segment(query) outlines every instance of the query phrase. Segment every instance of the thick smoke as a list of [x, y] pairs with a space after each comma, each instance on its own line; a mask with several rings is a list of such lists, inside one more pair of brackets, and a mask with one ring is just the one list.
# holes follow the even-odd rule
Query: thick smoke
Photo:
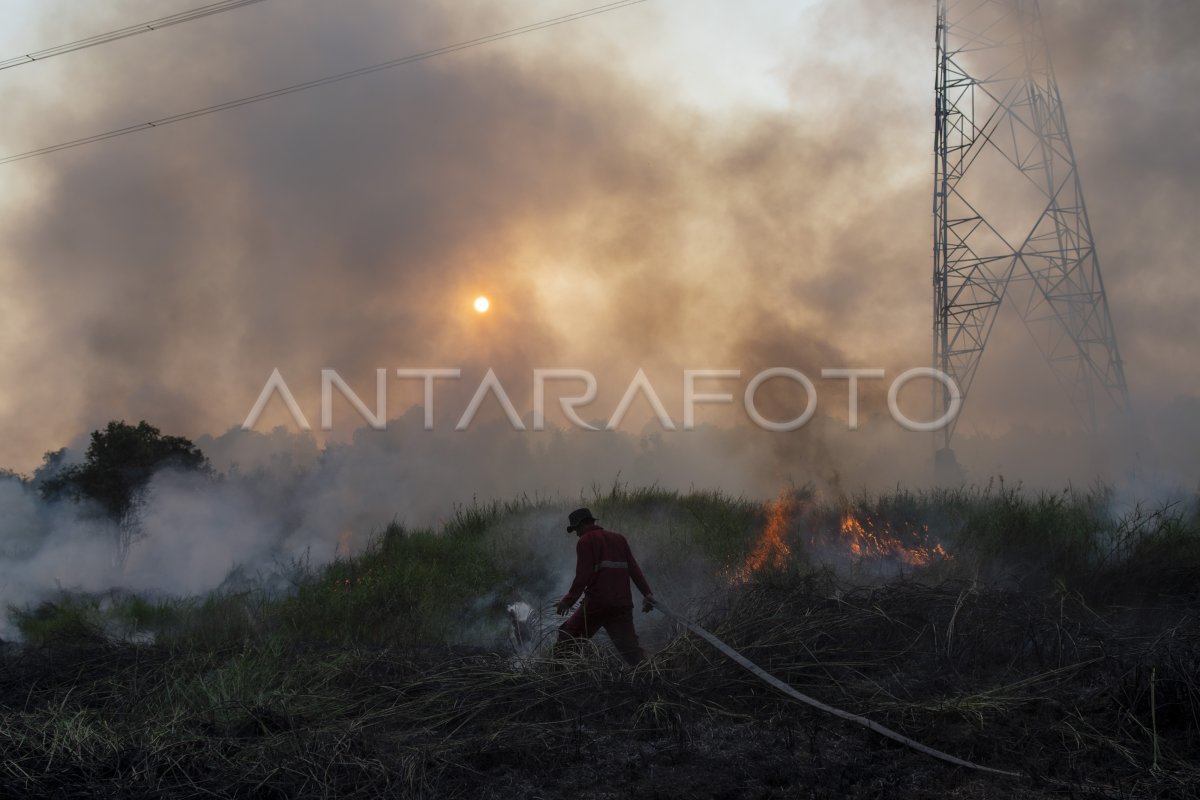
[[[574, 366], [597, 373], [601, 393], [583, 417], [607, 419], [637, 368], [645, 368], [678, 423], [683, 369], [742, 369], [734, 397], [759, 368], [885, 367], [890, 374], [928, 363], [931, 115], [933, 2], [816, 2], [787, 14], [789, 40], [767, 75], [782, 101], [698, 104], [689, 99], [687, 61], [648, 55], [680, 24], [674, 7], [651, 4], [282, 99], [3, 167], [10, 181], [0, 242], [6, 428], [0, 463], [28, 472], [43, 452], [111, 419], [141, 420], [196, 439], [221, 469], [265, 470], [252, 492], [241, 481], [202, 490], [163, 479], [147, 517], [157, 533], [133, 554], [120, 580], [171, 587], [184, 569], [199, 588], [217, 584], [230, 565], [321, 552], [330, 558], [343, 529], [361, 539], [391, 519], [432, 524], [457, 503], [547, 493], [572, 498], [615, 480], [771, 497], [783, 486], [811, 481], [853, 489], [926, 481], [932, 444], [886, 419], [886, 382], [863, 382], [861, 431], [845, 431], [845, 383], [819, 381], [820, 413], [803, 431], [780, 436], [755, 429], [738, 407], [704, 407], [698, 432], [662, 433], [639, 402], [621, 433], [511, 433], [490, 404], [470, 434], [451, 431], [486, 368], [494, 368], [523, 416], [531, 407], [533, 368]], [[1158, 487], [1195, 481], [1199, 285], [1194, 279], [1195, 136], [1200, 8], [1183, 0], [1056, 2], [1043, 4], [1137, 413], [1098, 443], [1075, 431], [1068, 405], [1015, 319], [1002, 317], [959, 429], [958, 456], [977, 481], [1000, 473], [1035, 487], [1105, 478]], [[267, 4], [0, 74], [0, 93], [13, 126], [0, 140], [8, 153], [169, 114], [502, 29], [562, 9], [502, 10], [495, 4], [355, 2]], [[280, 368], [313, 424], [318, 420], [320, 369], [336, 369], [366, 399], [378, 368], [462, 367], [463, 381], [439, 383], [436, 431], [421, 430], [419, 383], [390, 382], [388, 432], [364, 430], [342, 402], [330, 443], [301, 434], [222, 433], [243, 419], [272, 369]], [[106, 559], [68, 556], [84, 534], [71, 511], [44, 512], [14, 485], [3, 486], [7, 586], [100, 585], [117, 578], [102, 570], [83, 577], [64, 568]], [[38, 5], [47, 20], [71, 19], [72, 30], [30, 30], [28, 49], [153, 17], [146, 4], [126, 1], [64, 15], [65, 2]], [[804, 400], [777, 385], [763, 389], [763, 411], [785, 418]], [[750, 66], [717, 49], [687, 57], [721, 61], [732, 75]], [[477, 292], [493, 297], [494, 313], [478, 318], [467, 306]], [[291, 422], [276, 399], [256, 430]], [[726, 13], [697, 3], [696, 29]]]
[[[788, 92], [788, 107], [740, 106], [733, 112], [694, 107], [668, 94], [663, 82], [610, 56], [626, 46], [633, 65], [672, 18], [668, 9], [644, 8], [187, 123], [6, 167], [23, 193], [7, 214], [4, 267], [21, 333], [5, 352], [8, 413], [26, 420], [4, 443], [4, 463], [27, 469], [46, 446], [115, 417], [144, 418], [193, 436], [224, 429], [244, 416], [266, 376], [278, 366], [312, 409], [318, 369], [336, 368], [351, 381], [368, 381], [377, 367], [483, 365], [524, 375], [534, 366], [568, 364], [607, 372], [614, 386], [638, 368], [748, 367], [767, 348], [802, 369], [868, 364], [898, 370], [928, 361], [929, 38], [933, 3], [875, 4], [817, 4], [795, 20], [798, 43], [777, 56], [776, 80]], [[1187, 4], [1045, 4], [1131, 380], [1151, 404], [1198, 392], [1193, 372], [1177, 362], [1197, 333], [1189, 275], [1192, 142], [1184, 98], [1194, 94], [1195, 57], [1182, 43], [1196, 13]], [[263, 6], [49, 62], [0, 75], [8, 107], [25, 126], [4, 140], [12, 150], [105, 129], [503, 27], [513, 20], [489, 8], [361, 3], [350, 14], [315, 3]], [[1020, 330], [1002, 325], [966, 419], [992, 436], [1017, 421], [1065, 425], [1069, 412]], [[75, 23], [100, 30], [146, 11], [131, 3]], [[470, 295], [491, 293], [496, 313], [483, 321], [466, 311]]]

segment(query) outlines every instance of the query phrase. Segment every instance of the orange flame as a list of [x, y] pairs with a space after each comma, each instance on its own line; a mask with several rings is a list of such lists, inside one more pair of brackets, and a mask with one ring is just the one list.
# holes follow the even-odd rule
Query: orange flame
[[734, 575], [732, 581], [735, 584], [745, 583], [754, 573], [768, 567], [778, 569], [784, 567], [791, 554], [791, 550], [784, 540], [789, 520], [796, 510], [799, 504], [796, 498], [788, 492], [767, 505], [768, 516], [767, 523], [755, 548], [742, 566]]
[[349, 529], [345, 529], [338, 535], [335, 553], [335, 556], [340, 559], [344, 559], [349, 557], [351, 553], [351, 545], [352, 531]]
[[930, 543], [928, 525], [918, 527], [905, 523], [902, 537], [912, 543], [907, 545], [889, 523], [878, 525], [869, 517], [865, 517], [865, 524], [848, 510], [842, 516], [840, 532], [844, 541], [853, 555], [860, 558], [895, 559], [913, 566], [926, 566], [936, 558], [940, 560], [953, 560], [952, 556], [938, 542]]
[[[836, 533], [826, 527], [819, 531], [813, 531], [811, 545], [818, 548], [845, 548], [855, 559], [898, 562], [911, 566], [926, 566], [937, 561], [950, 561], [955, 558], [930, 533], [928, 525], [904, 522], [895, 527], [887, 521], [878, 522], [867, 516], [859, 517], [846, 505]], [[730, 578], [731, 586], [747, 583], [755, 574], [766, 569], [780, 569], [786, 566], [793, 552], [785, 540], [791, 519], [805, 502], [790, 493], [785, 493], [767, 505], [767, 522], [752, 552]]]

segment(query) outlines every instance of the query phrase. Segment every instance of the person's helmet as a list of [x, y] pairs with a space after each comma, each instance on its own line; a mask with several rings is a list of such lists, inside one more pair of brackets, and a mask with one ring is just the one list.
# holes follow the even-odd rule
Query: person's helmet
[[583, 525], [597, 521], [588, 508], [580, 508], [573, 511], [569, 514], [569, 524], [567, 528], [567, 532], [575, 532]]

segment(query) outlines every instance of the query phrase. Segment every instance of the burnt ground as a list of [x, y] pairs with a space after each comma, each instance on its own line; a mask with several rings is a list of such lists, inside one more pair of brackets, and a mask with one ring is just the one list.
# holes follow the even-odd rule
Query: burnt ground
[[474, 649], [360, 649], [264, 640], [214, 652], [168, 645], [132, 646], [80, 635], [38, 648], [6, 647], [0, 681], [0, 797], [87, 797], [770, 798], [1200, 798], [1200, 603], [1190, 599], [1096, 607], [1071, 594], [985, 590], [956, 583], [933, 587], [900, 581], [869, 588], [810, 582], [750, 587], [702, 616], [705, 626], [787, 683], [834, 706], [868, 716], [928, 745], [981, 764], [1022, 773], [1020, 779], [989, 775], [946, 764], [775, 693], [692, 635], [677, 631], [643, 667], [630, 671], [601, 648], [569, 661], [516, 664], [510, 654]]
[[699, 725], [685, 737], [644, 739], [582, 730], [578, 752], [563, 753], [551, 764], [522, 763], [516, 753], [501, 751], [475, 765], [480, 774], [471, 789], [483, 798], [519, 797], [608, 799], [747, 798], [1013, 798], [1046, 796], [1029, 782], [985, 778], [919, 758], [897, 746], [836, 725], [827, 728], [811, 720], [804, 724], [724, 721]]

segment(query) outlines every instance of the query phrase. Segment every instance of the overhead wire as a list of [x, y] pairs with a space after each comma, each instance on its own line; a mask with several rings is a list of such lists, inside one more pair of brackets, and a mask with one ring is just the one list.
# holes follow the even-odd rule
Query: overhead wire
[[68, 43], [1, 60], [0, 70], [7, 69], [33, 63], [87, 48], [203, 18], [257, 3], [264, 0], [222, 0], [222, 1], [100, 34], [73, 41]]
[[647, 2], [647, 0], [618, 0], [606, 4], [468, 40], [273, 90], [263, 92], [185, 112], [0, 158], [0, 165], [7, 164], [118, 137], [136, 132], [164, 126], [250, 104], [433, 58], [438, 56], [487, 44]]

